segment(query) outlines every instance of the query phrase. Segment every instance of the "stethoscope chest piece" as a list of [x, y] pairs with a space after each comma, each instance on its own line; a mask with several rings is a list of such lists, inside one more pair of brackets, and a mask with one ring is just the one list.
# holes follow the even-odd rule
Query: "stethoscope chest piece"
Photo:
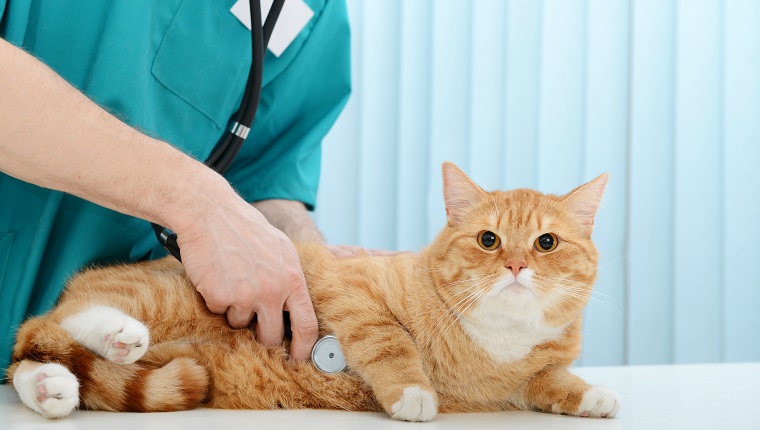
[[317, 369], [324, 373], [335, 373], [340, 372], [346, 369], [346, 361], [336, 337], [332, 335], [327, 335], [318, 340], [312, 349], [311, 358], [312, 362]]

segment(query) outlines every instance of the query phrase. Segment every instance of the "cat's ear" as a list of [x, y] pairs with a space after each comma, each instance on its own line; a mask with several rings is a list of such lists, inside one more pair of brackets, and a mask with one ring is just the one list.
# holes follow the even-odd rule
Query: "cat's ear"
[[570, 212], [577, 220], [585, 233], [590, 235], [593, 230], [595, 216], [603, 196], [609, 177], [609, 173], [604, 173], [593, 180], [575, 189], [562, 198]]
[[471, 180], [465, 173], [452, 163], [448, 162], [444, 162], [442, 167], [443, 185], [443, 191], [447, 217], [449, 224], [453, 226], [461, 222], [466, 211], [487, 197], [487, 193]]

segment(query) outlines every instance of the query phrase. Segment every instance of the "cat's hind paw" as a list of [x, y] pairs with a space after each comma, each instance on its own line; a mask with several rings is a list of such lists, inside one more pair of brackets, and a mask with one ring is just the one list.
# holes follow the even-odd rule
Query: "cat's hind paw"
[[59, 364], [47, 363], [32, 371], [24, 372], [17, 372], [13, 380], [14, 387], [23, 403], [31, 409], [48, 418], [60, 418], [68, 415], [79, 406], [79, 383], [75, 376], [67, 369]]
[[433, 394], [417, 386], [409, 386], [404, 389], [400, 399], [391, 406], [391, 417], [398, 420], [424, 422], [432, 420], [437, 414], [437, 407], [436, 400]]
[[133, 363], [142, 357], [145, 353], [149, 345], [149, 334], [148, 330], [142, 323], [128, 316], [124, 316], [124, 318], [119, 318], [112, 321], [108, 325], [104, 326], [101, 332], [104, 345], [104, 356], [109, 360], [118, 363], [128, 364]]
[[120, 310], [105, 306], [94, 306], [86, 310], [63, 320], [60, 325], [70, 333], [75, 340], [102, 357], [114, 362], [124, 364], [133, 363], [141, 358], [147, 350], [149, 345], [149, 330], [144, 324], [129, 316]]
[[603, 386], [593, 386], [585, 392], [577, 411], [573, 415], [584, 417], [605, 418], [611, 418], [615, 416], [619, 410], [620, 402], [618, 395], [614, 392]]

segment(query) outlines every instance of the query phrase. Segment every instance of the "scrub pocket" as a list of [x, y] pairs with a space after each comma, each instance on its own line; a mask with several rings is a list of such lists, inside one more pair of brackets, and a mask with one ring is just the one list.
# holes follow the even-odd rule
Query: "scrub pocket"
[[[225, 8], [205, 0], [183, 0], [178, 9], [161, 42], [152, 66], [152, 75], [165, 87], [211, 120], [220, 129], [226, 128], [231, 115], [237, 110], [242, 99], [251, 64], [251, 34], [229, 10], [233, 2], [229, 1]], [[266, 51], [262, 88], [266, 86], [290, 65], [306, 42], [325, 6], [325, 0], [306, 0], [309, 6], [316, 13], [279, 58]], [[262, 105], [266, 103], [265, 97], [262, 93]]]
[[221, 129], [226, 128], [229, 118], [239, 105], [245, 86], [251, 62], [250, 43], [250, 32], [225, 8], [211, 5], [205, 0], [184, 0], [178, 9], [161, 42], [152, 66], [152, 74], [164, 86], [210, 119]]

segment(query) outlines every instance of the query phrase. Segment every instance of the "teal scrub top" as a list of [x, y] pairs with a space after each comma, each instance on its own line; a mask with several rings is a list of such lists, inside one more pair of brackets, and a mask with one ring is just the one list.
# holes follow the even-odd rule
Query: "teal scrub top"
[[[80, 2], [65, 1], [0, 0], [0, 37], [36, 56], [87, 96], [125, 122], [151, 136], [168, 142], [201, 161], [207, 158], [242, 99], [251, 60], [250, 33], [229, 10], [236, 0], [123, 0]], [[344, 0], [305, 0], [315, 15], [280, 57], [266, 53], [261, 101], [251, 133], [225, 177], [248, 202], [274, 198], [296, 200], [314, 207], [320, 167], [321, 141], [341, 111], [350, 93], [350, 45], [347, 15]], [[16, 329], [25, 318], [48, 311], [57, 300], [67, 279], [87, 265], [156, 258], [164, 255], [147, 222], [109, 210], [70, 195], [39, 188], [0, 173], [0, 369], [8, 367]]]

